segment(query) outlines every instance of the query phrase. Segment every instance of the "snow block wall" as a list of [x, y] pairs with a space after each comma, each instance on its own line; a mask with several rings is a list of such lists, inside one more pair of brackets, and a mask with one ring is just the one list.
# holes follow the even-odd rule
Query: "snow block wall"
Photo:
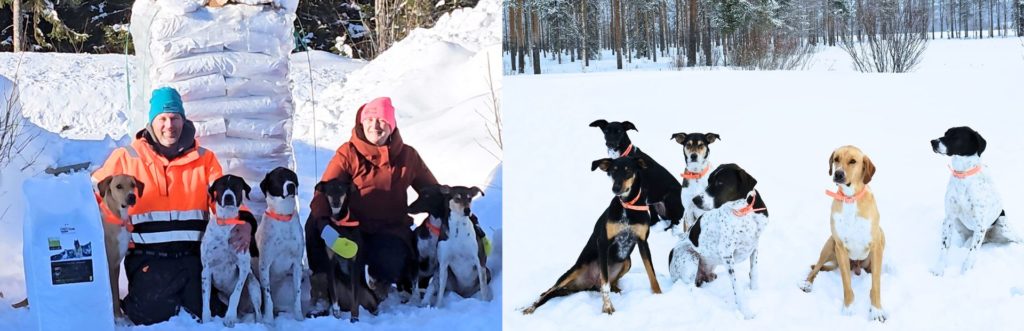
[[[173, 87], [181, 93], [187, 118], [195, 123], [200, 145], [216, 153], [226, 173], [241, 176], [255, 188], [267, 172], [280, 165], [295, 169], [291, 146], [293, 105], [289, 84], [289, 55], [294, 48], [293, 25], [298, 0], [235, 0], [220, 8], [206, 7], [207, 0], [138, 0], [133, 7], [130, 29], [135, 45], [137, 72], [133, 73], [133, 128], [143, 128], [147, 121], [149, 95], [153, 89], [165, 86]], [[257, 212], [264, 210], [262, 193], [253, 190], [251, 207]]]

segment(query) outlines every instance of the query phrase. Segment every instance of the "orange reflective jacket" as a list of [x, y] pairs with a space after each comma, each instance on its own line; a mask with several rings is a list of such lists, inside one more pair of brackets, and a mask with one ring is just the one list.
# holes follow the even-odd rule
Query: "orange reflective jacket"
[[[214, 153], [197, 145], [171, 161], [156, 152], [141, 132], [129, 146], [116, 149], [102, 166], [91, 175], [94, 184], [111, 175], [124, 174], [133, 176], [145, 186], [144, 192], [137, 200], [136, 205], [128, 209], [131, 233], [131, 240], [135, 247], [162, 250], [169, 247], [167, 243], [184, 242], [189, 244], [176, 246], [197, 249], [201, 234], [210, 218], [208, 188], [213, 181], [222, 175], [222, 168]], [[112, 212], [101, 206], [105, 219], [113, 218]]]

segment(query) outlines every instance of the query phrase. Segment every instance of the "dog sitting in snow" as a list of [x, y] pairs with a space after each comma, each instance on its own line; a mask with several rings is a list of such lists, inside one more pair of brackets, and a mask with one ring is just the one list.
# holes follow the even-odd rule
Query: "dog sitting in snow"
[[885, 235], [879, 225], [879, 214], [873, 194], [867, 185], [871, 181], [876, 169], [871, 159], [855, 146], [844, 146], [833, 151], [829, 158], [829, 174], [838, 188], [836, 192], [825, 191], [832, 198], [830, 223], [831, 227], [831, 234], [822, 249], [819, 257], [801, 288], [806, 292], [810, 292], [812, 284], [818, 272], [839, 268], [844, 290], [843, 314], [853, 314], [851, 309], [854, 298], [851, 283], [851, 271], [858, 276], [864, 269], [872, 275], [872, 286], [870, 292], [871, 305], [868, 316], [873, 320], [883, 322], [887, 319], [887, 314], [882, 308], [880, 300], [880, 280], [883, 268], [882, 259], [885, 246]]
[[[307, 242], [307, 259], [319, 259], [329, 261], [326, 273], [312, 276], [314, 302], [326, 295], [330, 307], [329, 311], [336, 318], [340, 318], [343, 310], [351, 312], [350, 321], [356, 323], [359, 319], [359, 306], [363, 307], [374, 316], [378, 313], [379, 299], [371, 290], [366, 281], [366, 267], [365, 254], [360, 248], [363, 244], [362, 233], [359, 229], [359, 220], [353, 219], [349, 212], [348, 196], [358, 190], [350, 181], [340, 178], [336, 178], [316, 184], [314, 190], [324, 195], [329, 203], [332, 213], [331, 219], [327, 223], [337, 234], [337, 238], [323, 238], [321, 233], [316, 233], [313, 226], [306, 228]], [[329, 247], [321, 244], [325, 242], [343, 242], [347, 248], [342, 254]], [[314, 219], [307, 219], [307, 224], [313, 224]]]
[[[485, 250], [484, 237], [470, 208], [472, 200], [476, 195], [484, 195], [478, 187], [450, 186], [444, 185], [424, 189], [409, 208], [410, 213], [428, 212], [430, 216], [417, 228], [418, 246], [420, 257], [419, 283], [429, 280], [423, 300], [429, 304], [434, 299], [434, 306], [441, 307], [446, 290], [451, 290], [463, 297], [469, 297], [478, 292], [482, 300], [489, 301], [493, 298], [489, 284], [491, 272], [486, 268], [487, 257]], [[436, 250], [431, 249], [431, 244], [436, 244]]]
[[611, 314], [615, 311], [610, 300], [610, 292], [621, 293], [618, 282], [629, 270], [631, 266], [630, 256], [634, 247], [640, 246], [640, 254], [646, 269], [652, 292], [656, 294], [661, 293], [650, 256], [650, 251], [647, 241], [651, 223], [646, 194], [648, 190], [644, 169], [648, 166], [645, 159], [637, 157], [623, 157], [615, 159], [601, 159], [592, 162], [592, 171], [599, 168], [607, 173], [613, 181], [612, 190], [615, 196], [596, 223], [590, 237], [574, 265], [561, 276], [552, 287], [540, 295], [539, 299], [530, 306], [522, 309], [523, 314], [531, 314], [550, 299], [583, 291], [601, 291], [603, 303], [602, 311], [607, 314]]
[[[263, 317], [269, 321], [273, 319], [275, 312], [274, 298], [288, 297], [294, 301], [283, 304], [291, 305], [290, 309], [295, 319], [302, 320], [303, 316], [301, 303], [302, 261], [305, 247], [303, 226], [300, 222], [296, 206], [297, 200], [298, 179], [296, 173], [286, 168], [278, 167], [267, 174], [260, 184], [260, 188], [266, 198], [267, 207], [255, 235], [255, 243], [261, 253], [259, 268], [259, 277], [263, 295]], [[284, 290], [292, 291], [287, 295], [279, 292]]]
[[116, 318], [123, 317], [120, 307], [120, 296], [118, 283], [120, 276], [120, 265], [126, 254], [129, 241], [127, 227], [129, 223], [127, 209], [135, 205], [137, 199], [142, 197], [145, 185], [130, 175], [115, 175], [106, 178], [99, 182], [97, 186], [103, 205], [117, 217], [110, 219], [104, 219], [103, 225], [104, 231], [104, 238], [108, 264], [111, 291], [113, 302], [113, 311]]
[[757, 257], [759, 238], [768, 223], [768, 212], [763, 198], [755, 188], [757, 180], [736, 164], [722, 164], [709, 175], [707, 188], [692, 199], [695, 206], [705, 211], [688, 233], [689, 240], [685, 240], [669, 254], [670, 268], [673, 278], [682, 279], [687, 282], [692, 281], [698, 286], [715, 279], [714, 268], [719, 265], [724, 265], [727, 269], [729, 278], [732, 285], [735, 304], [746, 319], [753, 318], [754, 314], [749, 308], [740, 294], [735, 273], [735, 266], [747, 260], [750, 264], [750, 289], [757, 289]]
[[680, 133], [673, 134], [671, 138], [684, 147], [685, 170], [681, 175], [683, 179], [681, 186], [681, 198], [684, 208], [682, 220], [684, 232], [694, 225], [704, 211], [693, 204], [693, 198], [703, 192], [707, 186], [707, 175], [711, 168], [709, 159], [710, 151], [710, 145], [721, 138], [717, 133]]
[[945, 203], [946, 218], [943, 224], [942, 245], [939, 259], [932, 272], [937, 275], [942, 275], [947, 265], [948, 250], [956, 237], [969, 249], [961, 269], [962, 273], [972, 268], [976, 258], [976, 252], [983, 243], [1012, 243], [1020, 240], [1007, 225], [1007, 219], [998, 193], [995, 188], [992, 178], [986, 173], [980, 159], [981, 155], [986, 149], [987, 142], [979, 133], [968, 127], [955, 127], [947, 130], [943, 136], [930, 141], [933, 152], [940, 154], [950, 156], [952, 160], [950, 167], [952, 173], [948, 182]]
[[248, 291], [248, 295], [254, 309], [257, 321], [262, 319], [260, 311], [261, 304], [260, 285], [252, 271], [250, 250], [238, 252], [228, 244], [228, 239], [233, 228], [237, 225], [245, 223], [255, 224], [255, 217], [249, 212], [243, 209], [243, 198], [247, 199], [251, 189], [242, 178], [232, 175], [225, 175], [215, 180], [209, 189], [209, 195], [215, 209], [214, 220], [209, 221], [201, 242], [202, 282], [202, 297], [203, 301], [202, 322], [208, 322], [212, 319], [210, 307], [210, 297], [214, 287], [221, 293], [229, 295], [228, 306], [224, 321], [225, 325], [231, 327], [238, 321], [237, 316], [244, 286]]
[[680, 184], [671, 173], [659, 164], [651, 157], [633, 145], [627, 133], [629, 130], [638, 131], [634, 124], [628, 121], [620, 122], [610, 122], [600, 119], [591, 123], [590, 127], [597, 127], [602, 130], [610, 158], [633, 156], [644, 159], [646, 167], [642, 170], [648, 187], [648, 204], [653, 208], [650, 212], [652, 225], [660, 220], [665, 221], [665, 229], [671, 228], [683, 218], [684, 208], [681, 198], [681, 188]]
[[[430, 185], [420, 190], [416, 200], [409, 205], [407, 212], [411, 214], [428, 213], [427, 218], [413, 231], [416, 235], [418, 255], [419, 255], [415, 290], [426, 290], [430, 285], [431, 281], [437, 282], [437, 271], [439, 267], [437, 252], [437, 245], [440, 240], [447, 240], [447, 221], [451, 215], [449, 201], [452, 197], [441, 192], [442, 185]], [[477, 238], [482, 242], [486, 242], [485, 234], [480, 226], [476, 215], [471, 213], [469, 217], [473, 223]], [[413, 302], [422, 302], [420, 293], [414, 293]], [[473, 289], [465, 293], [458, 293], [466, 298], [479, 289]], [[483, 254], [483, 258], [486, 266], [487, 255]]]

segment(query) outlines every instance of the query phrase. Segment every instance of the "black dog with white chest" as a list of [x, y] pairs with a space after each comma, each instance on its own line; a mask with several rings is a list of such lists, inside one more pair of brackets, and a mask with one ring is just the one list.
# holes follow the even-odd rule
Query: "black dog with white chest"
[[653, 293], [658, 294], [662, 292], [656, 278], [647, 241], [651, 219], [647, 199], [648, 185], [646, 181], [644, 169], [648, 167], [646, 160], [638, 157], [622, 157], [614, 160], [609, 158], [592, 161], [592, 171], [599, 168], [607, 173], [613, 180], [612, 192], [616, 195], [596, 223], [591, 236], [573, 267], [563, 274], [553, 286], [542, 294], [538, 300], [529, 307], [522, 309], [523, 314], [530, 314], [550, 299], [582, 291], [601, 291], [603, 299], [603, 312], [609, 314], [615, 312], [609, 297], [609, 292], [620, 292], [617, 281], [626, 274], [631, 266], [630, 256], [634, 247], [639, 246], [641, 255]]
[[604, 134], [605, 144], [609, 151], [609, 157], [614, 159], [624, 157], [636, 157], [644, 160], [646, 167], [641, 170], [648, 187], [648, 200], [647, 204], [654, 208], [650, 212], [652, 225], [658, 222], [659, 218], [669, 224], [665, 228], [670, 228], [678, 224], [683, 217], [684, 207], [681, 198], [681, 185], [672, 174], [648, 155], [632, 144], [627, 132], [628, 130], [638, 131], [634, 124], [628, 121], [620, 122], [610, 122], [600, 119], [590, 123], [590, 127], [599, 127]]
[[[312, 261], [316, 259], [327, 259], [328, 263], [317, 264], [329, 266], [326, 270], [315, 270], [311, 281], [316, 292], [320, 286], [325, 287], [331, 314], [339, 318], [342, 311], [347, 310], [351, 313], [350, 322], [357, 322], [359, 318], [359, 305], [374, 315], [378, 314], [379, 300], [366, 283], [366, 258], [361, 248], [364, 243], [358, 220], [352, 219], [349, 212], [348, 195], [356, 192], [355, 186], [349, 181], [339, 178], [317, 183], [314, 190], [326, 196], [332, 212], [330, 219], [326, 220], [307, 219], [306, 234], [306, 247], [308, 259]], [[316, 222], [335, 230], [338, 236], [333, 245], [339, 247], [328, 247], [317, 228]], [[323, 292], [319, 292], [312, 297], [317, 298]]]

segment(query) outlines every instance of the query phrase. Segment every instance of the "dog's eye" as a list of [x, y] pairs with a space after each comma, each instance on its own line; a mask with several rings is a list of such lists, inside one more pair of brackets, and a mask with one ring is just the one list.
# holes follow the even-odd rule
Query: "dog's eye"
[[118, 189], [123, 189], [122, 185], [120, 184], [119, 184], [115, 187]]
[[852, 158], [848, 163], [848, 164], [852, 164], [851, 165], [856, 163], [856, 160], [852, 160]]

